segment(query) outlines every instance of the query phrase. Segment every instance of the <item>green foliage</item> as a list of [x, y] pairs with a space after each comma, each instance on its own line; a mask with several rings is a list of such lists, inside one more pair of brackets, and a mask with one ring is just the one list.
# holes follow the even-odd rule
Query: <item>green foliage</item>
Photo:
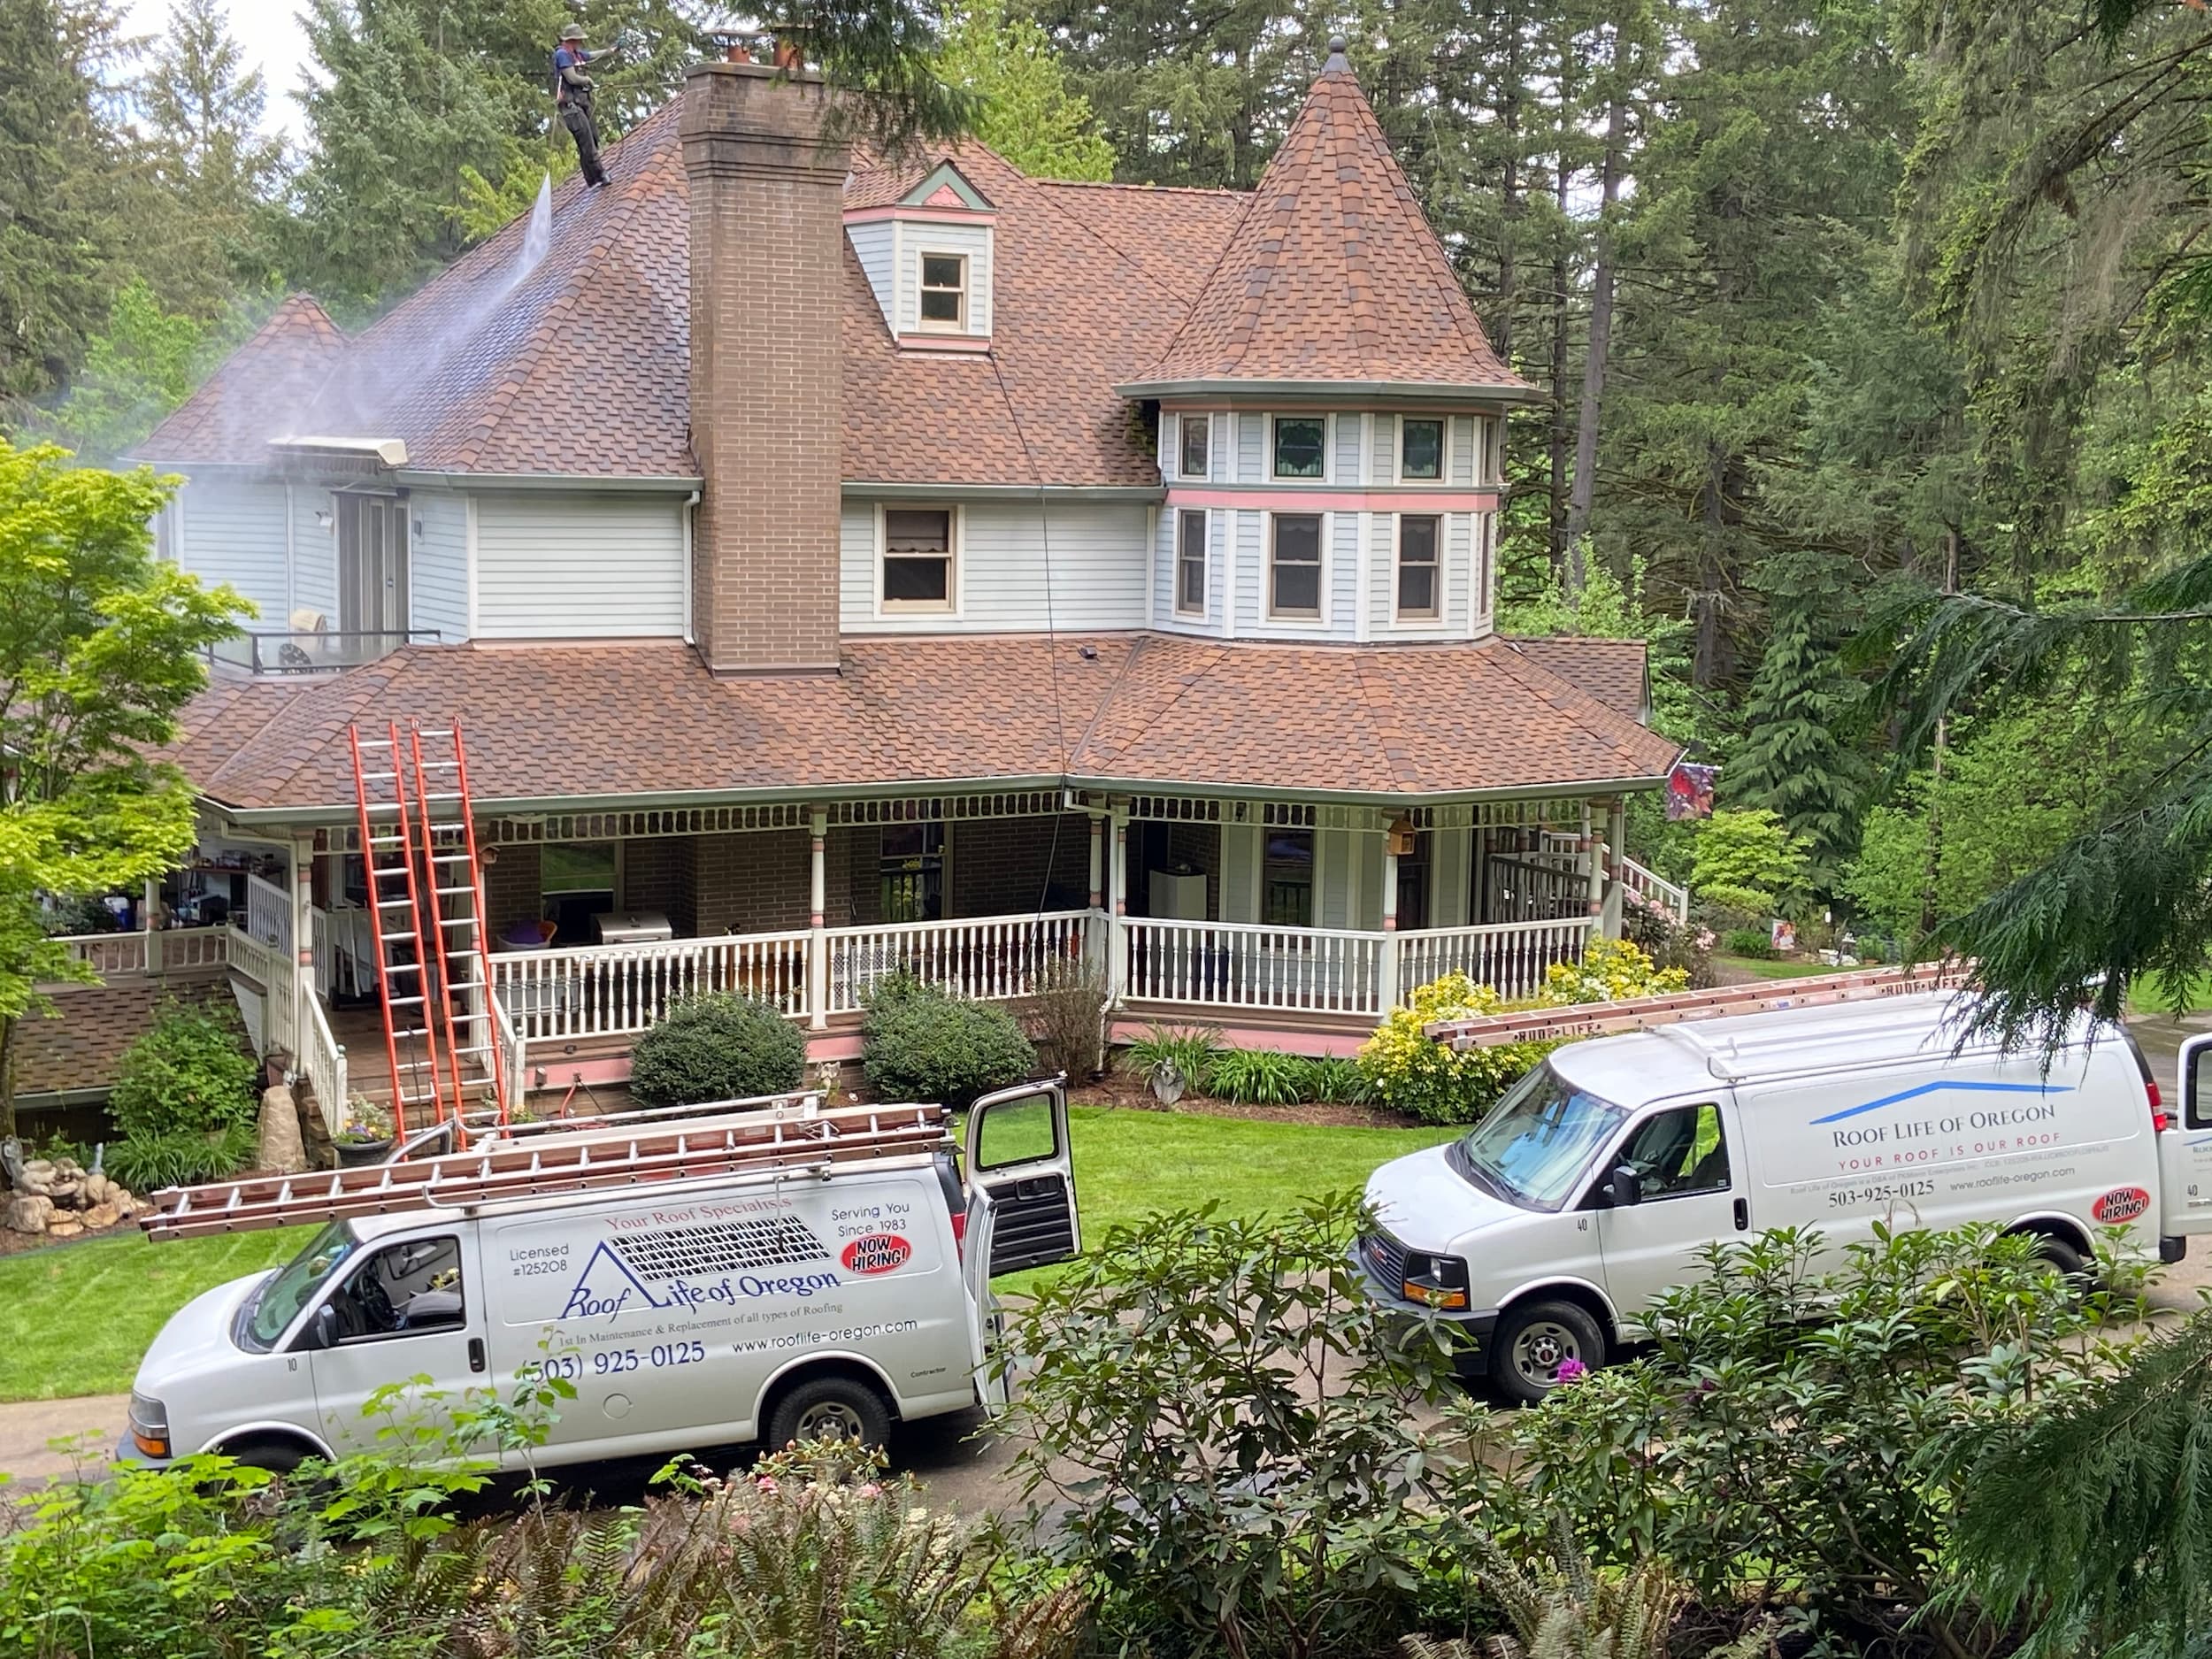
[[1219, 1029], [1213, 1027], [1179, 1027], [1153, 1024], [1124, 1051], [1123, 1064], [1151, 1085], [1169, 1066], [1190, 1091], [1202, 1095], [1210, 1091], [1213, 1066], [1225, 1053]]
[[1770, 930], [1752, 927], [1729, 929], [1721, 935], [1720, 949], [1726, 955], [1756, 959], [1772, 957], [1775, 954]]
[[1050, 1055], [1052, 1064], [1077, 1082], [1095, 1076], [1102, 1068], [1106, 1012], [1109, 999], [1104, 977], [1095, 964], [1078, 958], [1060, 957], [1045, 962], [1038, 973], [1035, 989], [1022, 1010], [1040, 1047]]
[[1232, 1048], [1219, 1055], [1210, 1066], [1205, 1093], [1222, 1100], [1240, 1104], [1279, 1105], [1295, 1103], [1306, 1098], [1310, 1074], [1308, 1064], [1302, 1057], [1274, 1050]]
[[1367, 1076], [1356, 1060], [1340, 1056], [1328, 1056], [1306, 1060], [1301, 1074], [1301, 1094], [1304, 1100], [1335, 1104], [1363, 1104], [1372, 1097]]
[[1706, 1251], [1704, 1276], [1658, 1297], [1649, 1320], [1655, 1346], [1648, 1356], [1588, 1374], [1559, 1389], [1540, 1411], [1499, 1416], [1460, 1410], [1469, 1457], [1448, 1465], [1438, 1546], [1448, 1556], [1466, 1558], [1465, 1528], [1479, 1525], [1513, 1548], [1546, 1536], [1561, 1513], [1600, 1567], [1625, 1567], [1655, 1556], [1686, 1577], [1705, 1607], [1770, 1609], [1831, 1652], [1895, 1651], [1914, 1640], [1948, 1654], [1991, 1652], [1983, 1611], [1963, 1597], [1949, 1547], [1952, 1513], [1971, 1484], [1972, 1453], [1993, 1433], [2060, 1409], [2129, 1351], [2108, 1330], [2136, 1317], [2141, 1272], [2106, 1259], [2107, 1281], [2124, 1288], [2085, 1294], [2036, 1254], [2036, 1240], [1978, 1225], [1950, 1233], [1895, 1232], [1877, 1224], [1871, 1240], [1854, 1244], [1824, 1273], [1817, 1234], [1784, 1231]]
[[161, 1136], [183, 1132], [204, 1133], [250, 1125], [257, 1105], [255, 1087], [259, 1070], [235, 1010], [227, 1004], [170, 1004], [162, 1010], [149, 1030], [127, 1048], [119, 1060], [109, 1108], [126, 1138]]
[[1071, 90], [1049, 36], [1033, 17], [1010, 14], [1004, 0], [951, 0], [942, 16], [939, 72], [948, 82], [980, 98], [974, 134], [1017, 168], [1035, 178], [1105, 181], [1112, 176], [1114, 156], [1111, 145], [1097, 132], [1088, 101]]
[[803, 1086], [806, 1045], [803, 1032], [770, 1003], [731, 993], [719, 993], [683, 1000], [640, 1037], [634, 1049], [630, 1092], [643, 1107], [662, 1107], [791, 1093]]
[[1696, 838], [1691, 883], [1693, 893], [1701, 902], [1748, 918], [1770, 916], [1789, 906], [1807, 868], [1804, 850], [1776, 813], [1764, 808], [1716, 810], [1701, 827]]
[[87, 342], [84, 361], [68, 392], [44, 425], [58, 441], [89, 460], [105, 463], [124, 453], [190, 393], [213, 357], [242, 340], [247, 312], [219, 328], [189, 315], [165, 310], [152, 288], [135, 278], [116, 293], [104, 330]]
[[941, 1102], [960, 1110], [986, 1092], [1019, 1081], [1033, 1073], [1036, 1054], [1012, 1015], [997, 1004], [965, 1001], [910, 979], [887, 981], [874, 991], [863, 1022], [863, 1062], [867, 1081], [879, 1098]]
[[104, 1168], [110, 1177], [136, 1194], [149, 1194], [166, 1188], [225, 1179], [252, 1165], [259, 1146], [257, 1132], [251, 1125], [235, 1124], [208, 1131], [173, 1130], [136, 1133], [107, 1146]]
[[1100, 1633], [1109, 1647], [1161, 1656], [1225, 1652], [1262, 1655], [1371, 1651], [1399, 1625], [1417, 1569], [1417, 1496], [1425, 1464], [1409, 1414], [1417, 1399], [1437, 1382], [1443, 1342], [1419, 1326], [1402, 1333], [1363, 1291], [1348, 1253], [1363, 1217], [1356, 1199], [1336, 1196], [1265, 1220], [1231, 1219], [1214, 1209], [1156, 1215], [1134, 1226], [1111, 1228], [1071, 1270], [1037, 1288], [1005, 1351], [1027, 1356], [1014, 1409], [1025, 1489], [1055, 1520], [1066, 1557], [1097, 1590]]

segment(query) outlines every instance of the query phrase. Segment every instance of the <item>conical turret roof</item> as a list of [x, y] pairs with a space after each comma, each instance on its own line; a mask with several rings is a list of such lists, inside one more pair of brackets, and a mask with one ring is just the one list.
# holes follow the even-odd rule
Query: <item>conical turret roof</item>
[[1167, 350], [1140, 382], [1121, 388], [1134, 396], [1223, 382], [1346, 382], [1355, 385], [1481, 388], [1492, 396], [1525, 396], [1530, 390], [1493, 350], [1344, 54], [1340, 39], [1258, 184], [1239, 227]]

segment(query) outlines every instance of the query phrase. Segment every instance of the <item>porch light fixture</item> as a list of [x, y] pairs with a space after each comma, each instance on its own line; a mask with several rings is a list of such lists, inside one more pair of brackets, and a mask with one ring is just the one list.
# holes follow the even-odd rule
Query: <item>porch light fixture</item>
[[328, 529], [332, 526], [334, 520], [332, 512], [326, 510], [316, 510], [314, 516], [315, 521], [319, 528]]

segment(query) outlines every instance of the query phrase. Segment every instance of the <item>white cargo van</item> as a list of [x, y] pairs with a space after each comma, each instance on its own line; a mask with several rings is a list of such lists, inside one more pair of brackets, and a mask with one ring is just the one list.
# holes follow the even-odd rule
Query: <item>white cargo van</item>
[[1658, 1292], [1695, 1276], [1701, 1247], [1785, 1225], [1818, 1229], [1831, 1252], [1871, 1236], [1875, 1224], [1936, 1230], [1982, 1220], [2041, 1236], [2052, 1258], [2072, 1269], [2088, 1258], [2097, 1228], [2125, 1225], [2136, 1251], [2180, 1260], [2186, 1234], [2212, 1230], [2212, 1102], [2195, 1081], [2209, 1038], [2184, 1048], [2182, 1121], [2170, 1119], [2139, 1051], [2125, 1031], [2079, 1020], [2055, 1056], [1960, 1041], [1954, 995], [1938, 994], [1708, 1019], [1565, 1045], [1517, 1084], [1486, 1118], [1455, 1142], [1382, 1165], [1366, 1188], [1383, 1230], [1361, 1240], [1357, 1252], [1371, 1295], [1440, 1316], [1459, 1328], [1462, 1373], [1491, 1377], [1508, 1395], [1533, 1402], [1555, 1386], [1563, 1361], [1601, 1364], [1617, 1345], [1644, 1334], [1640, 1321]]
[[841, 1434], [880, 1443], [893, 1424], [999, 1402], [986, 1350], [992, 1329], [990, 1276], [1071, 1257], [1079, 1245], [1064, 1089], [1039, 1083], [984, 1097], [968, 1115], [964, 1180], [939, 1108], [825, 1109], [811, 1096], [497, 1132], [463, 1155], [419, 1158], [357, 1171], [161, 1194], [147, 1226], [155, 1238], [335, 1215], [286, 1266], [211, 1290], [173, 1316], [138, 1370], [124, 1455], [153, 1462], [211, 1450], [272, 1468], [373, 1447], [378, 1423], [363, 1408], [380, 1388], [427, 1376], [433, 1417], [487, 1389], [508, 1397], [518, 1373], [541, 1369], [573, 1385], [534, 1462], [540, 1467], [750, 1440]]

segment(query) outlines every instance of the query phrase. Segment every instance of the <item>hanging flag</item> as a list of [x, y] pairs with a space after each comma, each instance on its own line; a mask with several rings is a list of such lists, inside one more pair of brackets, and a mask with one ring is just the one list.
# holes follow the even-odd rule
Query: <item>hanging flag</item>
[[1665, 816], [1671, 821], [1707, 818], [1713, 813], [1714, 790], [1718, 767], [1678, 761], [1669, 775], [1666, 790]]

